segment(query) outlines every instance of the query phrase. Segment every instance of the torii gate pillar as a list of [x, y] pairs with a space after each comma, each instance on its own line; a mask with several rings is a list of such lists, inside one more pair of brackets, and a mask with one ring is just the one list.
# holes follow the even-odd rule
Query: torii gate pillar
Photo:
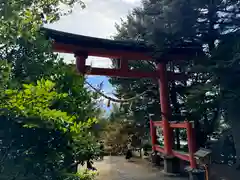
[[168, 83], [168, 79], [167, 75], [166, 64], [164, 63], [158, 63], [157, 66], [157, 70], [159, 74], [159, 78], [158, 81], [159, 87], [160, 101], [162, 118], [163, 126], [164, 144], [164, 150], [166, 155], [170, 155], [172, 150], [172, 145], [171, 135], [172, 133], [170, 132], [169, 119], [171, 112], [170, 114], [170, 109]]
[[164, 141], [164, 172], [168, 174], [177, 173], [179, 173], [180, 169], [180, 160], [172, 156], [172, 148], [174, 139], [173, 138], [173, 130], [170, 126], [169, 122], [171, 115], [170, 105], [169, 98], [169, 87], [167, 74], [166, 63], [162, 62], [157, 64], [157, 70], [159, 75], [158, 79], [159, 89], [160, 98], [161, 112], [162, 122]]

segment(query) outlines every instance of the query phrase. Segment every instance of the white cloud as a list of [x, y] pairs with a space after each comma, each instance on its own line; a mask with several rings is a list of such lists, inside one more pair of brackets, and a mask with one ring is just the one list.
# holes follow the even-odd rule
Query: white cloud
[[134, 5], [139, 4], [141, 3], [141, 0], [121, 0], [127, 3], [136, 4]]
[[76, 5], [73, 10], [72, 14], [68, 16], [62, 17], [60, 21], [50, 26], [59, 30], [66, 31], [72, 33], [84, 35], [104, 38], [108, 38], [115, 33], [115, 23], [120, 21], [120, 19], [126, 16], [130, 10], [135, 6], [130, 3], [129, 4], [121, 0], [86, 0], [86, 8], [82, 10], [80, 7]]
[[[67, 32], [77, 34], [96, 37], [103, 38], [109, 38], [116, 33], [115, 24], [120, 22], [121, 18], [125, 19], [128, 13], [135, 7], [139, 5], [141, 0], [82, 0], [86, 3], [86, 8], [82, 10], [80, 6], [75, 6], [71, 15], [64, 17], [62, 17], [60, 21], [50, 26], [50, 27], [58, 30]], [[87, 60], [87, 64], [90, 64], [94, 67], [98, 67], [107, 68], [111, 67], [111, 62], [108, 58], [90, 57]], [[107, 81], [105, 77], [105, 84], [103, 88], [104, 92], [109, 96], [114, 97], [110, 92], [114, 91], [111, 85]], [[64, 59], [69, 62], [75, 59], [73, 55], [67, 54], [60, 54]], [[103, 106], [107, 105], [107, 100], [103, 97]], [[96, 84], [94, 83], [102, 80], [98, 79], [91, 83]], [[91, 77], [92, 81], [95, 77]]]
[[111, 68], [112, 64], [111, 60], [108, 58], [91, 57], [90, 57], [89, 57], [86, 63], [89, 65], [91, 65], [93, 67], [107, 68]]
[[[86, 8], [82, 10], [80, 6], [75, 6], [71, 15], [64, 17], [62, 17], [60, 21], [50, 26], [52, 28], [63, 31], [71, 33], [84, 35], [103, 38], [109, 38], [116, 33], [115, 24], [120, 22], [120, 19], [126, 17], [130, 10], [136, 6], [137, 6], [140, 0], [84, 0], [85, 4], [86, 4]], [[87, 60], [87, 64], [91, 64], [95, 67], [103, 67], [107, 68], [111, 67], [111, 62], [108, 58], [90, 57]], [[62, 54], [62, 55], [66, 61], [74, 60], [74, 56], [70, 55]]]
[[[112, 63], [110, 59], [108, 58], [106, 58], [94, 57], [91, 56], [87, 58], [86, 65], [91, 65], [93, 67], [106, 68], [110, 68], [112, 67]], [[64, 61], [68, 63], [75, 63], [75, 59], [74, 55], [70, 54], [66, 54], [62, 53], [61, 52], [60, 57], [64, 58]]]

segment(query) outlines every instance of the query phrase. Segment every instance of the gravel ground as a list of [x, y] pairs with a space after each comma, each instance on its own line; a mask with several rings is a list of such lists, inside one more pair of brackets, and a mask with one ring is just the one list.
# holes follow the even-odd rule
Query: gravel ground
[[109, 157], [105, 157], [103, 161], [99, 161], [94, 163], [94, 167], [96, 167], [99, 172], [98, 180], [103, 180], [187, 180], [187, 178], [174, 177], [170, 177], [164, 176], [164, 175], [161, 171], [161, 170], [154, 169], [153, 167], [149, 166], [148, 167], [146, 163], [144, 163], [139, 160], [138, 160], [131, 162], [126, 161], [124, 157], [118, 156], [107, 156]]

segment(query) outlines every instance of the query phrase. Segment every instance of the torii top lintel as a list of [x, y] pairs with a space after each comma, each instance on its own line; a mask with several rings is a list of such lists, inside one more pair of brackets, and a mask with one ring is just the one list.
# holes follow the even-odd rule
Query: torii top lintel
[[[154, 48], [146, 45], [144, 42], [112, 40], [92, 37], [80, 35], [73, 34], [55, 30], [46, 28], [42, 28], [46, 36], [54, 41], [53, 46], [54, 51], [62, 53], [67, 53], [74, 54], [79, 51], [87, 53], [88, 56], [92, 56], [112, 58], [119, 58], [133, 60], [154, 60], [153, 54], [154, 52]], [[173, 48], [166, 50], [165, 55], [166, 53], [165, 60], [184, 59], [191, 56], [196, 55], [196, 48]]]

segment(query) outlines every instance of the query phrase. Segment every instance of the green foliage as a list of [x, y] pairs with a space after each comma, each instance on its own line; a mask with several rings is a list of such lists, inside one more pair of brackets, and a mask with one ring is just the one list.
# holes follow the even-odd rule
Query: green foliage
[[76, 173], [77, 165], [82, 163], [88, 159], [92, 159], [98, 152], [98, 148], [95, 137], [92, 131], [92, 127], [96, 122], [100, 111], [97, 105], [98, 101], [93, 94], [83, 87], [84, 80], [75, 74], [72, 81], [69, 80], [73, 74], [69, 72], [69, 68], [56, 54], [52, 53], [51, 44], [39, 30], [44, 25], [55, 22], [61, 17], [70, 13], [73, 6], [79, 3], [84, 6], [82, 0], [64, 1], [54, 0], [48, 1], [44, 0], [36, 1], [30, 1], [28, 0], [20, 1], [11, 0], [3, 2], [0, 6], [0, 38], [1, 42], [0, 51], [0, 116], [2, 124], [0, 131], [1, 147], [0, 145], [1, 169], [0, 179], [49, 179], [77, 179], [81, 178]]
[[119, 107], [117, 104], [113, 104], [113, 108], [111, 113], [107, 121], [109, 123], [106, 123], [102, 132], [101, 137], [105, 144], [105, 146], [108, 152], [115, 153], [115, 154], [122, 153], [125, 149], [128, 143], [131, 141], [131, 145], [134, 147], [140, 147], [142, 139], [145, 137], [145, 129], [141, 125], [137, 124], [133, 121], [130, 121], [129, 116], [120, 111]]
[[64, 1], [66, 0], [57, 0], [45, 1], [47, 0], [33, 1], [26, 0], [24, 1], [11, 0], [2, 3], [0, 6], [0, 14], [1, 18], [0, 23], [0, 39], [1, 43], [0, 50], [0, 60], [6, 60], [12, 64], [12, 78], [15, 79], [17, 84], [24, 82], [30, 83], [34, 81], [34, 82], [44, 77], [49, 76], [52, 72], [53, 66], [55, 66], [57, 57], [51, 50], [51, 44], [39, 30], [43, 25], [55, 22], [62, 16], [70, 13], [73, 6], [79, 3], [83, 5], [81, 0]]
[[[65, 177], [64, 172], [69, 172], [72, 163], [77, 162], [77, 164], [82, 163], [86, 160], [93, 157], [94, 154], [97, 153], [98, 148], [95, 144], [95, 139], [89, 130], [96, 121], [95, 119], [90, 119], [85, 122], [77, 121], [75, 116], [70, 116], [67, 113], [57, 109], [51, 109], [52, 104], [56, 101], [67, 96], [67, 94], [58, 94], [54, 88], [54, 83], [48, 80], [41, 79], [36, 85], [30, 84], [24, 84], [22, 89], [16, 90], [7, 89], [6, 91], [4, 101], [1, 102], [1, 108], [8, 111], [2, 111], [1, 117], [3, 124], [1, 131], [2, 134], [1, 139], [2, 145], [1, 147], [2, 157], [4, 157], [4, 163], [2, 164], [3, 174], [2, 178], [9, 179], [15, 175], [19, 178], [24, 176], [28, 179], [36, 178], [37, 179], [47, 179], [55, 177], [61, 178]], [[12, 173], [12, 170], [16, 171], [16, 174]], [[70, 156], [70, 161], [68, 164], [69, 158], [68, 153]]]
[[133, 132], [131, 131], [133, 130], [131, 125], [130, 125], [126, 122], [119, 120], [117, 120], [117, 121], [109, 123], [105, 128], [103, 132], [102, 136], [101, 136], [104, 142], [106, 151], [107, 151], [110, 153], [115, 154], [122, 153], [125, 149], [128, 142], [130, 136]]
[[84, 88], [84, 83], [85, 79], [76, 72], [75, 68], [74, 66], [74, 70], [71, 66], [67, 66], [66, 64], [60, 64], [56, 71], [55, 72], [54, 76], [52, 76], [52, 80], [56, 83], [56, 87], [58, 92], [67, 94], [69, 95], [64, 98], [60, 100], [55, 102], [53, 106], [55, 108], [59, 108], [68, 113], [81, 119], [81, 121], [86, 121], [91, 117], [97, 117], [101, 114], [101, 110], [99, 106], [98, 107], [99, 102], [99, 98], [97, 94], [88, 90], [87, 88]]
[[11, 66], [6, 62], [8, 61], [0, 61], [0, 95], [1, 97], [2, 93], [5, 89], [8, 82], [10, 78]]
[[[55, 84], [47, 79], [46, 81], [42, 79], [43, 80], [37, 81], [37, 85], [27, 84], [23, 84], [23, 90], [15, 90], [7, 89], [5, 92], [5, 98], [6, 100], [2, 106], [2, 108], [8, 109], [13, 115], [13, 112], [17, 116], [32, 118], [39, 117], [43, 120], [39, 122], [34, 122], [25, 125], [29, 125], [31, 127], [42, 127], [48, 126], [62, 130], [66, 132], [68, 130], [72, 131], [77, 132], [81, 129], [81, 125], [87, 125], [90, 127], [92, 127], [87, 124], [82, 124], [80, 123], [76, 124], [76, 116], [70, 116], [65, 112], [55, 109], [51, 109], [52, 104], [59, 99], [67, 97], [69, 95], [62, 93], [60, 94], [56, 92], [54, 88]], [[67, 124], [74, 125], [69, 129], [67, 129], [66, 126]], [[93, 122], [95, 121], [91, 121], [91, 123]]]
[[118, 104], [114, 103], [113, 105], [112, 103], [112, 109], [110, 114], [108, 118], [110, 122], [111, 121], [112, 122], [125, 119], [127, 118], [127, 116], [122, 110], [121, 112], [121, 108]]
[[[175, 45], [182, 46], [187, 42], [191, 46], [201, 47], [204, 55], [200, 57], [195, 57], [188, 61], [175, 61], [167, 64], [169, 70], [175, 72], [188, 72], [189, 78], [187, 81], [178, 81], [169, 83], [170, 91], [170, 98], [173, 115], [170, 119], [172, 120], [181, 121], [186, 119], [198, 122], [198, 130], [203, 129], [205, 134], [210, 134], [218, 128], [217, 126], [222, 116], [226, 117], [229, 106], [236, 107], [239, 103], [238, 98], [239, 90], [235, 82], [238, 82], [239, 60], [239, 39], [237, 38], [239, 34], [239, 1], [185, 1], [187, 0], [163, 1], [158, 0], [154, 1], [146, 0], [142, 2], [142, 7], [136, 8], [129, 14], [127, 20], [116, 26], [118, 32], [114, 39], [143, 41], [156, 48], [154, 55], [159, 58], [166, 47], [171, 47]], [[144, 91], [148, 86], [152, 91], [147, 96], [133, 103], [129, 111], [137, 115], [133, 118], [138, 122], [147, 114], [154, 114], [153, 119], [160, 120], [160, 115], [158, 85], [153, 81], [141, 79], [126, 79], [112, 78], [110, 81], [116, 88], [119, 97], [126, 97], [133, 96]], [[131, 61], [129, 65], [131, 69], [139, 69], [143, 71], [156, 70], [156, 62]], [[113, 60], [114, 65], [117, 66], [116, 61]], [[235, 117], [237, 117], [236, 112], [235, 107]]]
[[99, 172], [90, 170], [84, 169], [86, 170], [81, 170], [78, 172], [78, 176], [79, 176], [81, 180], [91, 180], [95, 179], [98, 174], [98, 173]]

